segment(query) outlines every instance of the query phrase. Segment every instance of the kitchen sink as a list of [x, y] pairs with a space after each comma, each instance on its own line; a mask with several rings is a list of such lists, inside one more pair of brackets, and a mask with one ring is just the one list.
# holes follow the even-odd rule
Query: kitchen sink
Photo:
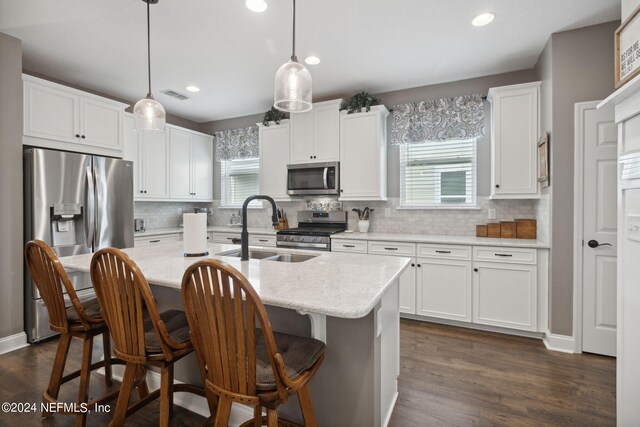
[[[286, 253], [279, 253], [271, 251], [253, 250], [249, 250], [249, 259], [267, 260], [271, 261], [291, 263], [304, 262], [316, 257], [317, 255], [296, 254]], [[241, 257], [241, 251], [237, 250], [235, 251], [218, 253], [217, 255], [229, 257]]]

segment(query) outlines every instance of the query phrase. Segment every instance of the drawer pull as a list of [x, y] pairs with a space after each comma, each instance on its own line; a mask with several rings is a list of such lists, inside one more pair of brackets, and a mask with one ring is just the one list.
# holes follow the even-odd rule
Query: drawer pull
[[258, 239], [259, 242], [268, 242], [268, 240], [266, 239]]
[[233, 240], [236, 238], [234, 237], [226, 237], [226, 240]]
[[385, 250], [398, 250], [398, 248], [396, 247], [384, 247]]
[[506, 254], [496, 253], [493, 255], [501, 257], [511, 257], [514, 255], [510, 254]]
[[452, 253], [450, 252], [452, 251], [439, 250], [434, 251], [437, 253], [448, 254]]
[[150, 243], [158, 243], [162, 240], [157, 239], [159, 240], [152, 240], [148, 242]]
[[351, 245], [343, 244], [343, 247], [348, 248], [355, 248], [355, 245]]

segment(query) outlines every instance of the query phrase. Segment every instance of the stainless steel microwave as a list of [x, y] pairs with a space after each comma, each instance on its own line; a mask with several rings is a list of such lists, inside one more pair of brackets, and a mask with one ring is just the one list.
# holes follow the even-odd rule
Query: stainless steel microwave
[[287, 194], [296, 196], [313, 195], [339, 195], [339, 162], [325, 162], [321, 163], [292, 164], [287, 166]]

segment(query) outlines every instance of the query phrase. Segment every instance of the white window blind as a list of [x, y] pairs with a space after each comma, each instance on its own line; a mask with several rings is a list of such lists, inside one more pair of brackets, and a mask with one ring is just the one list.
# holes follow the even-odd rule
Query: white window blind
[[[222, 207], [241, 207], [246, 198], [259, 193], [259, 158], [252, 158], [250, 159], [226, 160], [221, 160], [221, 203]], [[254, 201], [249, 206], [261, 206], [259, 201]]]
[[476, 139], [456, 141], [442, 141], [400, 145], [400, 207], [434, 208], [476, 207]]

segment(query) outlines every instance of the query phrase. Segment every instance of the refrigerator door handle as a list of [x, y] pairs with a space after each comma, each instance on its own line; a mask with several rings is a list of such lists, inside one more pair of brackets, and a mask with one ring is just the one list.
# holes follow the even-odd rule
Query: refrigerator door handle
[[94, 244], [95, 230], [95, 183], [92, 169], [89, 165], [86, 169], [87, 175], [87, 193], [85, 214], [85, 218], [87, 246], [91, 248]]

